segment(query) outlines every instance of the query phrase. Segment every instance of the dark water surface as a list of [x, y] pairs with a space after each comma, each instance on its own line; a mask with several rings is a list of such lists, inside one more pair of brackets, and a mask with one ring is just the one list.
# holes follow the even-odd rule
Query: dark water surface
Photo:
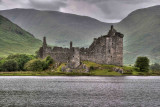
[[12, 76], [14, 77], [6, 76], [0, 76], [0, 107], [9, 107], [7, 106], [14, 107], [12, 106], [19, 107], [75, 107], [160, 107], [160, 77], [153, 76], [147, 77], [138, 76], [110, 77], [68, 77], [64, 76], [46, 77], [42, 77], [34, 76], [36, 77], [28, 76]]

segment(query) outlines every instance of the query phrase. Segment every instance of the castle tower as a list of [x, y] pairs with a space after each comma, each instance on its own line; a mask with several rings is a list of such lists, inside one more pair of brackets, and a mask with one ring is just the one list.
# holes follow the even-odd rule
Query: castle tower
[[112, 24], [111, 27], [111, 31], [114, 29]]
[[115, 30], [113, 25], [111, 25], [111, 27], [108, 33], [108, 36], [115, 36], [115, 33], [118, 31]]
[[47, 37], [43, 37], [43, 47], [47, 47], [46, 38]]
[[68, 64], [68, 67], [73, 69], [77, 68], [80, 64], [80, 52], [79, 48], [72, 48], [73, 50], [73, 52], [70, 56]]
[[74, 48], [72, 46], [72, 41], [70, 41], [70, 49]]

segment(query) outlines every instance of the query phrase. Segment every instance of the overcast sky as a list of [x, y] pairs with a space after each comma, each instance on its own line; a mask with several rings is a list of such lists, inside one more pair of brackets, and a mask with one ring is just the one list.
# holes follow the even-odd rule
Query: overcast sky
[[81, 15], [89, 16], [97, 19], [101, 21], [108, 22], [118, 22], [120, 21], [128, 15], [128, 14], [137, 9], [144, 8], [156, 5], [160, 5], [160, 0], [0, 0], [0, 10], [10, 9], [15, 8], [32, 8], [40, 10], [51, 10], [63, 12], [67, 13], [71, 13]]

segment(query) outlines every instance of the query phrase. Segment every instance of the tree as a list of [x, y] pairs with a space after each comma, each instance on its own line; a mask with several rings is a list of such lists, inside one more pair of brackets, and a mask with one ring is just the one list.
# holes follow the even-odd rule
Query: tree
[[34, 60], [30, 60], [30, 61], [26, 63], [24, 68], [29, 71], [42, 71], [43, 69], [43, 62], [39, 59], [32, 59]]
[[11, 59], [15, 60], [18, 64], [18, 70], [24, 70], [24, 65], [29, 61], [34, 58], [32, 55], [20, 54], [17, 54], [13, 55], [9, 55], [7, 58], [8, 60]]
[[138, 57], [135, 63], [135, 67], [138, 67], [141, 72], [148, 72], [149, 70], [149, 59], [146, 57]]
[[150, 67], [151, 70], [154, 71], [160, 71], [160, 64], [156, 63], [154, 65], [153, 63]]
[[16, 61], [14, 60], [7, 60], [3, 63], [2, 67], [4, 71], [16, 71], [18, 69], [18, 65]]

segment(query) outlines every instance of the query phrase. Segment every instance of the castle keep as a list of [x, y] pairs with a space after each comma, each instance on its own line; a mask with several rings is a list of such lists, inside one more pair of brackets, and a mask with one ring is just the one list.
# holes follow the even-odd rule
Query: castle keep
[[111, 26], [111, 28], [108, 33], [107, 35], [104, 35], [98, 38], [94, 38], [94, 39], [93, 43], [88, 47], [90, 48], [82, 48], [74, 47], [72, 46], [72, 42], [70, 42], [70, 48], [54, 47], [55, 48], [48, 47], [46, 41], [46, 37], [43, 38], [43, 45], [39, 50], [39, 56], [40, 58], [44, 58], [49, 55], [57, 62], [63, 62], [67, 63], [68, 62], [72, 62], [72, 65], [77, 66], [80, 64], [80, 61], [90, 61], [101, 64], [105, 64], [122, 66], [123, 64], [123, 34], [122, 34], [118, 32]]

